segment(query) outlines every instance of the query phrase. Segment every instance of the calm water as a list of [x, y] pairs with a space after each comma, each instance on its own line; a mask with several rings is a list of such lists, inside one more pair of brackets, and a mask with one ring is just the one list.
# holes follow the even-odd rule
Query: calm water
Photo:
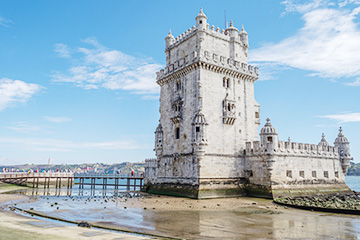
[[[89, 189], [79, 190], [76, 186], [70, 191], [63, 189], [59, 190], [53, 189], [49, 192], [43, 189], [31, 190], [22, 193], [32, 196], [33, 202], [18, 204], [18, 207], [29, 210], [31, 208], [49, 215], [75, 221], [87, 221], [112, 226], [117, 226], [131, 230], [177, 237], [203, 239], [217, 239], [221, 238], [232, 239], [244, 238], [253, 239], [284, 238], [307, 239], [360, 239], [360, 216], [313, 212], [291, 209], [286, 209], [272, 205], [271, 200], [259, 199], [249, 199], [256, 202], [258, 206], [263, 206], [263, 208], [246, 207], [229, 210], [214, 210], [208, 209], [179, 211], [144, 209], [144, 207], [137, 207], [143, 196], [137, 193], [110, 189], [104, 191], [99, 189], [94, 191]], [[346, 177], [346, 181], [351, 189], [360, 192], [360, 177]], [[271, 211], [265, 206], [272, 206]], [[196, 202], [207, 200], [190, 200]], [[214, 201], [223, 201], [219, 199]]]
[[351, 190], [355, 191], [360, 192], [360, 176], [346, 176], [346, 182], [348, 186], [349, 186]]

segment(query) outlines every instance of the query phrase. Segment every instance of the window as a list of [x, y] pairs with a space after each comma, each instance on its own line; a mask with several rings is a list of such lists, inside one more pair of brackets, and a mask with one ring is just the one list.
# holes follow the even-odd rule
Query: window
[[182, 82], [178, 81], [176, 83], [176, 91], [180, 91], [181, 89], [181, 83]]
[[200, 127], [196, 127], [196, 132], [200, 132]]
[[227, 78], [225, 76], [223, 79], [223, 87], [228, 88], [230, 88], [230, 78], [225, 79]]
[[329, 176], [328, 171], [324, 171], [324, 176], [325, 178], [329, 178]]
[[255, 112], [255, 118], [259, 118], [259, 112]]
[[286, 176], [290, 178], [292, 178], [292, 171], [291, 170], [287, 170], [286, 172]]
[[315, 178], [317, 177], [317, 175], [316, 171], [312, 171], [312, 177]]
[[178, 126], [175, 130], [175, 138], [178, 139], [180, 138], [180, 129]]
[[335, 177], [338, 178], [339, 178], [339, 174], [337, 170], [335, 173]]
[[304, 171], [299, 171], [299, 176], [303, 178], [306, 177], [304, 175]]
[[202, 24], [202, 20], [201, 21], [200, 19], [199, 24]]
[[273, 138], [272, 137], [268, 137], [267, 140], [268, 143], [272, 143], [273, 142]]

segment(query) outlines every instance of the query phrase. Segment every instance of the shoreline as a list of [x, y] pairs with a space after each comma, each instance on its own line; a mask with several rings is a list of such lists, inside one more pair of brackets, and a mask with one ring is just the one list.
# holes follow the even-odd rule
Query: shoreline
[[[19, 197], [27, 203], [14, 206], [15, 211], [0, 211], [0, 232], [4, 229], [12, 234], [17, 231], [22, 231], [26, 239], [59, 239], [59, 236], [66, 236], [70, 239], [115, 239], [109, 236], [122, 236], [121, 239], [236, 239], [240, 237], [247, 239], [257, 239], [302, 238], [308, 239], [334, 237], [341, 239], [345, 237], [353, 239], [360, 236], [356, 229], [347, 229], [358, 220], [354, 216], [348, 216], [299, 210], [285, 206], [281, 206], [268, 199], [240, 197], [236, 198], [205, 199], [201, 200], [133, 192], [125, 192], [119, 195], [102, 195], [98, 193], [94, 196], [84, 195], [63, 196], [59, 198], [54, 196], [40, 195], [35, 198], [39, 199], [32, 205], [31, 198], [23, 195]], [[75, 225], [83, 219], [90, 223], [93, 228], [80, 228]], [[5, 195], [9, 200], [12, 196], [19, 198], [16, 194], [0, 194], [0, 200]], [[33, 222], [49, 227], [40, 228], [29, 224]], [[97, 234], [103, 238], [84, 236], [87, 234]], [[37, 238], [27, 238], [29, 232], [35, 234]], [[72, 235], [65, 234], [70, 231]], [[5, 239], [18, 239], [14, 237]], [[31, 213], [35, 217], [30, 217]], [[20, 213], [24, 210], [25, 214]]]
[[[8, 240], [17, 239], [40, 240], [54, 240], [69, 239], [80, 240], [99, 239], [99, 235], [103, 239], [137, 239], [141, 240], [146, 239], [157, 239], [156, 237], [150, 236], [140, 233], [121, 231], [113, 229], [99, 228], [100, 227], [88, 228], [78, 227], [75, 222], [67, 221], [64, 220], [60, 221], [56, 219], [51, 220], [51, 216], [37, 214], [41, 219], [21, 214], [21, 212], [26, 212], [26, 211], [16, 207], [15, 205], [29, 201], [31, 201], [31, 198], [25, 195], [19, 194], [8, 194], [5, 192], [10, 192], [16, 190], [27, 189], [29, 188], [8, 184], [0, 184], [0, 231], [3, 238]], [[19, 209], [19, 213], [10, 209]]]

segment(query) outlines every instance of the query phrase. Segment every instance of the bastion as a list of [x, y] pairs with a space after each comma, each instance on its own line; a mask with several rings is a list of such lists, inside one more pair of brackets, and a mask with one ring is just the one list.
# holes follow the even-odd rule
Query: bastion
[[155, 148], [156, 158], [146, 159], [144, 192], [188, 197], [197, 199], [227, 197], [250, 196], [270, 198], [323, 194], [346, 193], [351, 192], [345, 183], [345, 176], [351, 161], [349, 142], [342, 132], [341, 127], [333, 147], [329, 144], [323, 134], [319, 144], [296, 143], [291, 141], [279, 141], [277, 130], [273, 127], [269, 118], [258, 135], [260, 124], [260, 105], [255, 101], [254, 84], [258, 79], [258, 69], [248, 64], [248, 34], [243, 27], [239, 30], [230, 21], [230, 26], [224, 30], [207, 23], [207, 18], [202, 9], [196, 17], [196, 26], [191, 27], [179, 36], [175, 38], [170, 31], [165, 40], [166, 67], [157, 73], [156, 80], [161, 88], [160, 99], [160, 120], [155, 132]]

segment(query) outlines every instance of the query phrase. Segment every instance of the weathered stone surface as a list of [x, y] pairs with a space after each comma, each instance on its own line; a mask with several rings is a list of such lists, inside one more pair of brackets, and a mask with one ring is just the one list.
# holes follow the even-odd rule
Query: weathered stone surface
[[303, 195], [312, 195], [320, 193], [349, 192], [350, 190], [345, 183], [345, 175], [351, 159], [348, 142], [341, 129], [334, 146], [330, 146], [323, 135], [319, 145], [279, 141], [277, 130], [272, 125], [269, 118], [261, 131], [259, 140], [258, 129], [260, 122], [260, 105], [255, 101], [254, 84], [258, 77], [258, 70], [247, 63], [248, 46], [248, 36], [243, 27], [240, 33], [231, 22], [230, 27], [223, 31], [208, 28], [206, 15], [201, 11], [196, 18], [196, 25], [175, 39], [170, 32], [165, 39], [166, 68], [157, 73], [157, 83], [161, 86], [160, 103], [160, 121], [155, 133], [155, 147], [156, 159], [146, 159], [145, 176], [145, 191], [167, 194], [175, 194], [197, 198], [205, 198], [249, 195], [254, 196], [272, 198]]

